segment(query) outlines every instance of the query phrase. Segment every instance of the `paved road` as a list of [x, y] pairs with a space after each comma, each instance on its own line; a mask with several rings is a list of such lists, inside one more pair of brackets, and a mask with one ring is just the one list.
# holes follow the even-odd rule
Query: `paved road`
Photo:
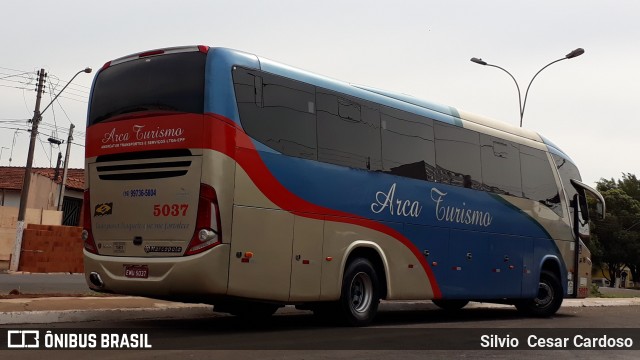
[[[478, 350], [482, 335], [499, 334], [503, 337], [507, 334], [525, 344], [529, 335], [573, 337], [577, 335], [592, 336], [593, 332], [616, 337], [631, 336], [640, 346], [640, 334], [637, 322], [640, 312], [640, 306], [587, 308], [564, 308], [551, 319], [535, 319], [524, 317], [512, 308], [470, 309], [453, 314], [438, 310], [411, 310], [382, 312], [372, 327], [363, 329], [339, 327], [322, 323], [307, 314], [292, 314], [276, 316], [266, 323], [248, 323], [234, 317], [215, 317], [191, 319], [104, 321], [46, 325], [51, 331], [99, 332], [109, 328], [111, 332], [148, 333], [153, 349], [135, 353], [130, 351], [55, 351], [46, 353], [48, 360], [66, 359], [70, 356], [91, 356], [93, 360], [110, 359], [169, 359], [178, 358], [201, 359], [209, 358], [224, 359], [345, 359], [377, 359], [459, 358], [500, 359], [525, 358], [638, 359], [640, 350], [608, 351], [551, 350], [546, 348], [527, 351], [503, 349]], [[20, 359], [40, 359], [46, 352], [20, 351]], [[458, 350], [436, 350], [442, 348]], [[34, 328], [26, 325], [22, 328]]]

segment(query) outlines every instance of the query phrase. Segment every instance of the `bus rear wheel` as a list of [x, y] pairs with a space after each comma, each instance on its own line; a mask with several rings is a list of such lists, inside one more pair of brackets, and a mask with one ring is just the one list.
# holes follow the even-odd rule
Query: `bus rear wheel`
[[536, 298], [519, 301], [515, 305], [518, 310], [528, 315], [538, 317], [548, 317], [553, 315], [557, 312], [561, 305], [563, 300], [563, 290], [561, 282], [555, 274], [547, 270], [543, 270], [541, 273], [538, 291]]
[[350, 262], [347, 267], [344, 274], [341, 295], [338, 305], [342, 318], [348, 325], [355, 326], [367, 326], [372, 322], [377, 312], [380, 298], [380, 288], [377, 274], [373, 266], [370, 261], [364, 258], [357, 258]]

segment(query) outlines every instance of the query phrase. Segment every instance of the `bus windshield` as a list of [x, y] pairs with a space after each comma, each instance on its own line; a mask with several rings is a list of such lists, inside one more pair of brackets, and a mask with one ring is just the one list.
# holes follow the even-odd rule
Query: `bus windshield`
[[185, 52], [160, 56], [144, 57], [110, 66], [99, 73], [95, 81], [90, 107], [88, 123], [89, 126], [122, 114], [144, 111], [169, 111], [193, 113], [203, 113], [204, 104], [204, 70], [206, 55], [200, 52]]

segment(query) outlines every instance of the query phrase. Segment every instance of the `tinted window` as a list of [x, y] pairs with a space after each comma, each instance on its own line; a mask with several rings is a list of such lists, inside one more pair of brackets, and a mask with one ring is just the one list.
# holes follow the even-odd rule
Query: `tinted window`
[[266, 73], [237, 68], [233, 72], [235, 93], [242, 125], [247, 134], [269, 147], [286, 155], [309, 159], [317, 159], [316, 128], [315, 99], [315, 87], [311, 85]]
[[381, 170], [380, 127], [380, 115], [377, 105], [363, 100], [349, 97], [328, 90], [317, 88], [318, 155], [318, 160], [329, 163], [363, 169]]
[[519, 145], [509, 141], [482, 134], [481, 140], [482, 179], [486, 190], [497, 193], [522, 197], [522, 190], [520, 164], [520, 156]]
[[434, 141], [433, 120], [399, 110], [382, 106], [381, 111], [381, 127], [383, 166], [384, 171], [396, 175], [412, 178], [431, 181], [435, 179], [435, 158]]
[[549, 207], [561, 217], [563, 213], [560, 203], [559, 193], [546, 152], [521, 145], [520, 150], [522, 177], [522, 185], [524, 196], [529, 199], [537, 201]]
[[[570, 181], [570, 179], [581, 181], [581, 177], [579, 172], [576, 166], [569, 160], [555, 154], [552, 155], [552, 156], [559, 173], [562, 183], [562, 185], [566, 193], [567, 197], [570, 202], [574, 202], [574, 198], [577, 193], [576, 189], [573, 186]], [[570, 216], [571, 221], [573, 221], [573, 207], [569, 206]]]
[[111, 66], [100, 72], [95, 82], [90, 105], [89, 126], [121, 114], [151, 110], [172, 111], [192, 113], [202, 113], [204, 106], [204, 70], [206, 55], [199, 52], [182, 53], [142, 58]]
[[435, 141], [437, 172], [437, 179], [441, 182], [454, 185], [477, 189], [482, 189], [482, 183], [479, 135], [477, 132], [451, 125], [435, 122]]

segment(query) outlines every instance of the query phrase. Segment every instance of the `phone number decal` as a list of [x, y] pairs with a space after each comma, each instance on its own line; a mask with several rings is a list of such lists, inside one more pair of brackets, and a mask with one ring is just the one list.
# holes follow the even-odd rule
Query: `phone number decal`
[[126, 197], [154, 197], [158, 194], [156, 189], [151, 188], [149, 189], [137, 189], [127, 190], [123, 192], [123, 196]]

